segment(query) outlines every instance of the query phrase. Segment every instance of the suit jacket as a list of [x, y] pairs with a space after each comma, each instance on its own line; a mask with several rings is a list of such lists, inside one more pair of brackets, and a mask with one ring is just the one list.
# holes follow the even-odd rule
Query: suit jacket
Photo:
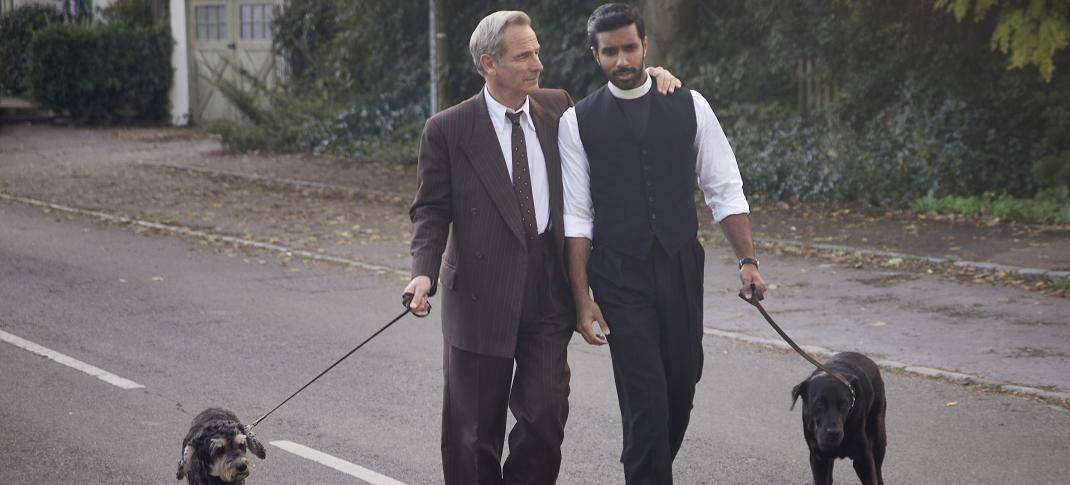
[[[433, 283], [431, 294], [441, 293], [441, 320], [446, 343], [469, 352], [502, 357], [513, 357], [515, 350], [527, 268], [527, 249], [519, 206], [482, 92], [475, 96], [430, 118], [425, 125], [419, 150], [418, 173], [419, 186], [410, 211], [413, 228], [411, 247], [413, 276], [428, 275]], [[541, 89], [529, 96], [531, 116], [546, 162], [550, 199], [550, 227], [558, 250], [555, 270], [565, 274], [564, 249], [563, 194], [557, 136], [559, 116], [574, 103], [566, 91]]]

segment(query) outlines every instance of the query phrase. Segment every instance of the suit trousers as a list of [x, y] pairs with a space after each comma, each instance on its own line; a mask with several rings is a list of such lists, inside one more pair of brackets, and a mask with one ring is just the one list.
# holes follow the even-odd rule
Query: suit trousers
[[702, 334], [702, 298], [704, 251], [700, 243], [696, 241], [670, 255], [656, 241], [645, 258], [624, 255], [609, 248], [596, 246], [589, 261], [588, 272], [593, 294], [610, 328], [608, 337], [623, 428], [623, 449], [621, 457], [627, 485], [672, 485], [672, 463], [682, 443], [688, 424], [697, 382], [701, 377], [703, 363]]
[[[565, 423], [567, 419], [570, 372], [567, 361], [567, 347], [574, 329], [573, 314], [567, 304], [568, 290], [554, 250], [553, 238], [548, 234], [534, 238], [528, 252], [528, 273], [515, 354], [512, 359], [473, 353], [445, 344], [443, 365], [445, 382], [441, 445], [445, 485], [555, 484], [560, 466]], [[517, 421], [509, 434], [509, 455], [502, 466], [507, 410], [511, 410]]]

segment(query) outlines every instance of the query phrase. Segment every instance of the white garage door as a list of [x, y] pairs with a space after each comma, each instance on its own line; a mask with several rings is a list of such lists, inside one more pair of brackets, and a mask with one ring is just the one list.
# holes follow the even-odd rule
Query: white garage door
[[218, 75], [245, 85], [235, 66], [239, 66], [269, 85], [273, 85], [276, 80], [275, 57], [272, 47], [271, 23], [276, 6], [273, 1], [239, 0], [189, 0], [187, 14], [190, 44], [190, 56], [191, 116], [193, 123], [202, 123], [218, 119], [240, 119], [239, 113], [217, 90], [214, 81]]

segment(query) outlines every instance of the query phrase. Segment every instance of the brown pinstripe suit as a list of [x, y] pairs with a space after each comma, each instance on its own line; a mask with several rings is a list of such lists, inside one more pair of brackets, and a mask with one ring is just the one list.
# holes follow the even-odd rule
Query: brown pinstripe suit
[[[419, 187], [409, 213], [413, 223], [412, 249], [412, 277], [427, 275], [434, 283], [430, 294], [442, 294], [441, 316], [444, 339], [443, 467], [446, 485], [555, 483], [560, 464], [564, 425], [568, 415], [569, 371], [565, 352], [574, 327], [574, 315], [565, 276], [564, 253], [563, 193], [557, 135], [559, 117], [573, 102], [564, 90], [540, 89], [529, 95], [529, 110], [546, 164], [550, 201], [549, 233], [533, 240], [526, 240], [518, 200], [482, 93], [436, 115], [426, 122], [421, 142], [418, 169]], [[502, 469], [501, 463], [507, 406], [518, 420], [510, 434], [510, 455]]]
[[[513, 357], [524, 287], [526, 246], [519, 207], [482, 93], [469, 99], [434, 116], [426, 123], [420, 148], [418, 173], [419, 187], [409, 213], [413, 222], [412, 253], [412, 276], [426, 275], [448, 290], [442, 292], [442, 324], [447, 344], [475, 353], [503, 357]], [[559, 116], [574, 103], [564, 90], [539, 89], [529, 97], [533, 119], [546, 162], [550, 193], [550, 226], [559, 255], [563, 254], [564, 237], [562, 184], [557, 134]]]

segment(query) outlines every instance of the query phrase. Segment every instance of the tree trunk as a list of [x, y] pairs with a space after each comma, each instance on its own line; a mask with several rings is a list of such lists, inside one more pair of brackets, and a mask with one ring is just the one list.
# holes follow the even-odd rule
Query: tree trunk
[[660, 66], [669, 68], [670, 70], [679, 71], [679, 65], [673, 69], [671, 54], [674, 40], [674, 23], [675, 15], [679, 8], [681, 0], [643, 0], [642, 5], [642, 14], [644, 19], [648, 44], [648, 51], [646, 61], [646, 66]]

